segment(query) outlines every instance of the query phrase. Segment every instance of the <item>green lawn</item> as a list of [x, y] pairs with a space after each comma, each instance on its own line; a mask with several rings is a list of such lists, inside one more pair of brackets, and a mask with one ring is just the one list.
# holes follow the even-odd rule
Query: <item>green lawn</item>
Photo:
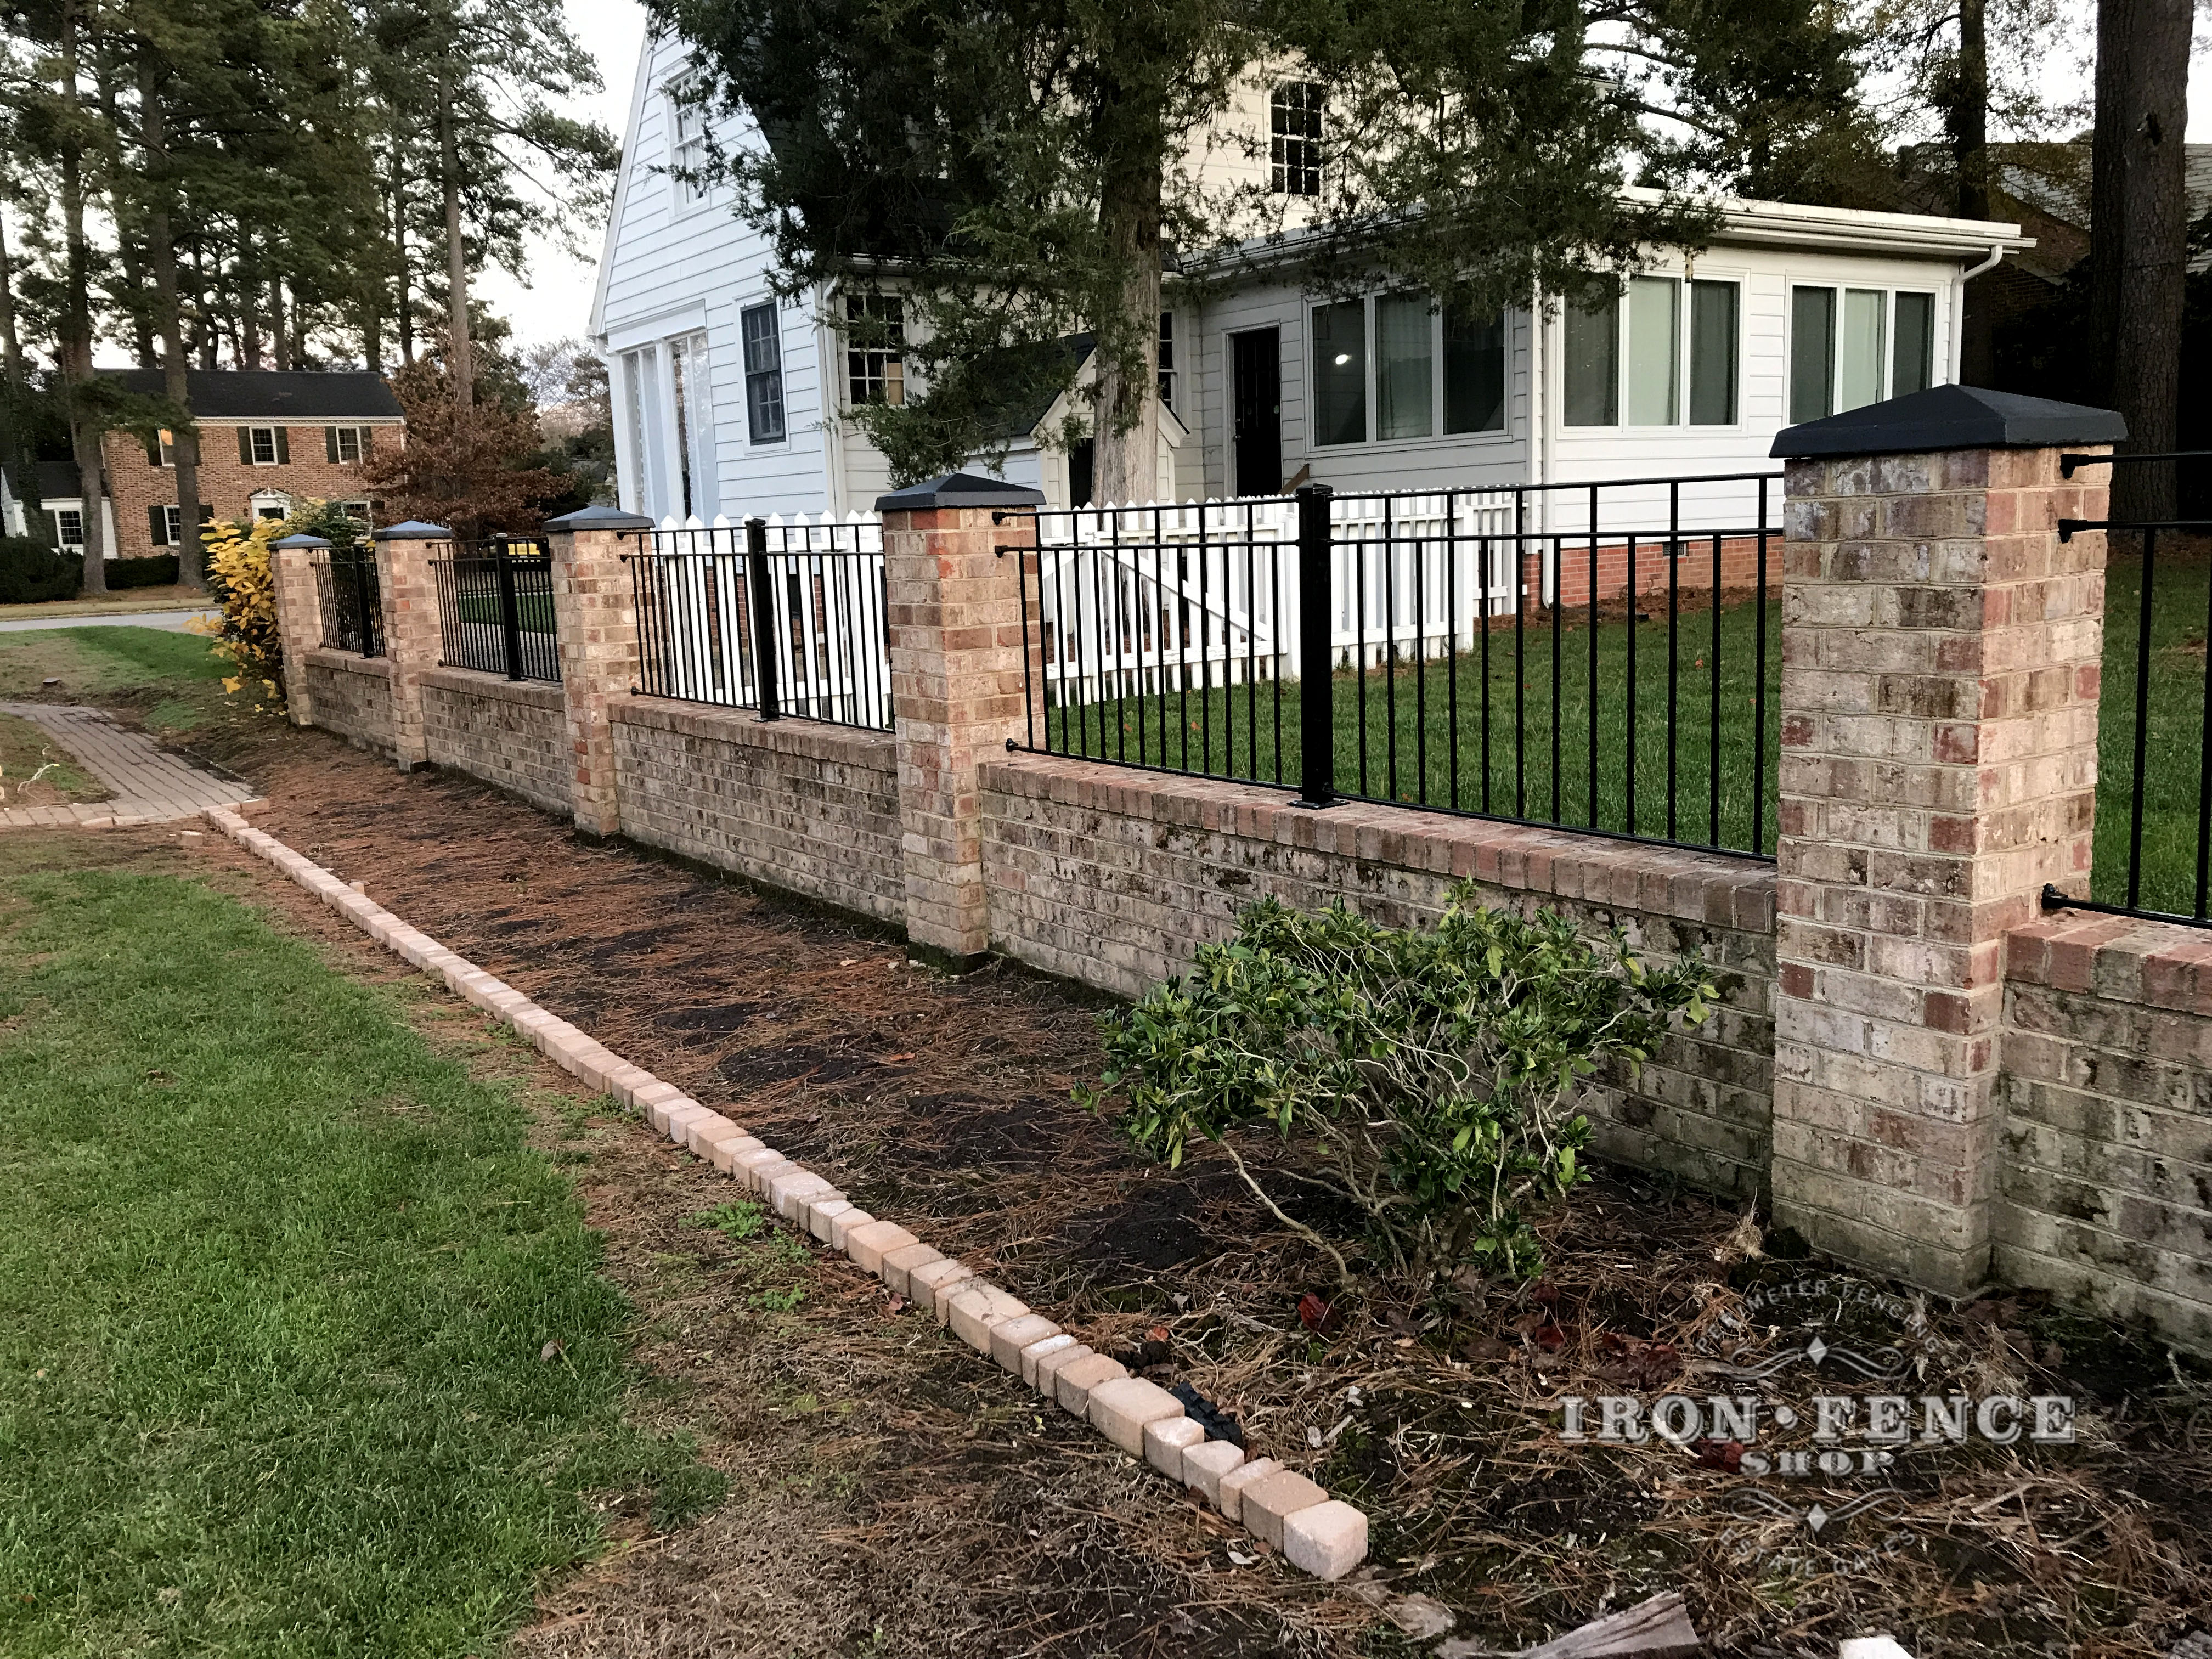
[[[210, 637], [187, 632], [119, 625], [32, 630], [0, 634], [0, 698], [120, 693], [157, 685], [181, 689], [217, 684], [230, 669], [212, 653]], [[47, 678], [59, 679], [59, 686], [45, 686]]]
[[[2168, 544], [2160, 548], [2154, 573], [2144, 762], [2144, 814], [2139, 908], [2189, 915], [2197, 909], [2197, 838], [2206, 726], [2207, 610], [2212, 565], [2201, 553], [2179, 556]], [[2091, 896], [2102, 902], [2127, 903], [2132, 781], [2136, 776], [2137, 644], [2142, 634], [2142, 561], [2116, 552], [2108, 568], [2100, 732], [2100, 777]]]
[[601, 1535], [588, 1493], [658, 1486], [664, 1506], [696, 1505], [715, 1486], [684, 1449], [624, 1427], [626, 1305], [597, 1272], [598, 1247], [568, 1183], [525, 1142], [526, 1114], [507, 1085], [475, 1082], [398, 1018], [393, 996], [348, 981], [240, 903], [171, 876], [50, 866], [0, 883], [0, 1650], [8, 1654], [455, 1655], [488, 1652], [527, 1612], [540, 1578], [593, 1553]]
[[[1684, 610], [1676, 626], [1671, 725], [1666, 599], [1650, 597], [1633, 630], [1635, 708], [1629, 710], [1631, 623], [1601, 621], [1593, 633], [1586, 618], [1562, 616], [1556, 646], [1549, 619], [1528, 618], [1518, 636], [1510, 622], [1491, 630], [1486, 673], [1480, 643], [1446, 659], [1432, 641], [1429, 661], [1334, 676], [1334, 784], [1344, 793], [1590, 827], [1594, 769], [1596, 828], [1746, 850], [1753, 848], [1755, 675], [1759, 611], [1747, 603], [1719, 612], [1717, 723], [1714, 720], [1714, 613]], [[1273, 683], [1126, 696], [1054, 711], [1039, 736], [1058, 750], [1296, 787], [1302, 765], [1296, 682]], [[1765, 793], [1757, 850], [1773, 851], [1780, 607], [1765, 605]], [[1717, 819], [1711, 791], [1714, 726], [1719, 730]], [[1559, 710], [1559, 765], [1553, 768], [1553, 709]], [[1671, 763], [1675, 813], [1667, 814]]]

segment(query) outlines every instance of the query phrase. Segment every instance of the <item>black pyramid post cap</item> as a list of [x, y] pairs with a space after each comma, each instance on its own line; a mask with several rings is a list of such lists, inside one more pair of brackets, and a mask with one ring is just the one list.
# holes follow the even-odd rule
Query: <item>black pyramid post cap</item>
[[573, 532], [582, 531], [624, 531], [653, 529], [655, 522], [649, 517], [603, 504], [596, 504], [546, 520], [544, 530]]
[[449, 528], [418, 520], [409, 520], [371, 531], [371, 539], [379, 542], [392, 540], [451, 540], [453, 534]]
[[1929, 452], [1974, 448], [2023, 448], [2118, 442], [2127, 438], [2126, 422], [2118, 411], [1977, 387], [1947, 384], [1784, 428], [1775, 438], [1769, 454], [1778, 459]]
[[879, 512], [1038, 506], [1045, 502], [1043, 492], [1000, 479], [963, 472], [955, 472], [914, 484], [879, 497], [875, 504]]

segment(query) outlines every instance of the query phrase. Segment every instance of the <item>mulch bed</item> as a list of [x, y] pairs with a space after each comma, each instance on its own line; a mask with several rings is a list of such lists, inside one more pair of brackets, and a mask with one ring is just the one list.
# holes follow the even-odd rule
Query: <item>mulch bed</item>
[[[1544, 1225], [1550, 1268], [1540, 1285], [1465, 1283], [1450, 1306], [1340, 1308], [1318, 1332], [1300, 1319], [1300, 1295], [1329, 1291], [1325, 1264], [1249, 1200], [1222, 1160], [1201, 1153], [1174, 1176], [1148, 1164], [1069, 1094], [1097, 1074], [1097, 1000], [1003, 964], [955, 980], [915, 964], [882, 933], [618, 845], [596, 845], [470, 779], [392, 770], [319, 734], [281, 732], [222, 757], [269, 789], [252, 820], [605, 1042], [835, 1179], [860, 1204], [969, 1261], [1097, 1346], [1194, 1385], [1241, 1418], [1253, 1442], [1370, 1510], [1371, 1577], [1329, 1590], [1246, 1551], [1225, 1529], [885, 1304], [880, 1291], [842, 1280], [784, 1323], [795, 1346], [728, 1339], [747, 1305], [704, 1264], [696, 1291], [674, 1300], [655, 1290], [654, 1253], [699, 1259], [710, 1233], [680, 1224], [729, 1191], [677, 1154], [613, 1134], [584, 1179], [622, 1279], [651, 1314], [643, 1357], [739, 1482], [773, 1487], [849, 1431], [865, 1474], [834, 1499], [814, 1493], [820, 1541], [801, 1557], [742, 1536], [744, 1503], [646, 1542], [553, 1593], [529, 1651], [729, 1651], [696, 1623], [793, 1595], [836, 1604], [805, 1652], [1204, 1653], [1400, 1651], [1398, 1628], [1474, 1638], [1509, 1649], [1676, 1588], [1717, 1652], [1827, 1656], [1839, 1637], [1886, 1628], [1917, 1654], [2160, 1655], [2212, 1601], [2200, 1494], [2212, 1485], [2204, 1371], [2029, 1295], [1885, 1315], [1854, 1335], [1863, 1347], [1894, 1346], [1914, 1367], [1899, 1393], [2072, 1393], [2082, 1402], [2079, 1445], [1911, 1449], [1879, 1508], [1816, 1534], [1792, 1515], [1738, 1516], [1724, 1448], [1563, 1444], [1561, 1395], [1741, 1392], [1727, 1364], [1788, 1338], [1790, 1318], [1771, 1312], [1721, 1340], [1747, 1295], [1825, 1272], [1742, 1215], [1624, 1170], [1609, 1173]], [[1802, 1364], [1756, 1387], [1812, 1420], [1812, 1395], [1869, 1388]], [[771, 1398], [858, 1401], [845, 1426], [768, 1425]], [[1801, 1510], [1883, 1483], [1763, 1483]], [[1827, 1336], [1856, 1317], [1838, 1297]]]

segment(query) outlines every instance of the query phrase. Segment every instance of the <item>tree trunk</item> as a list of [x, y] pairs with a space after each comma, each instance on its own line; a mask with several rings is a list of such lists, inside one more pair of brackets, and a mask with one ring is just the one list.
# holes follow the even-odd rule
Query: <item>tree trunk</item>
[[407, 243], [405, 215], [407, 205], [404, 173], [395, 138], [394, 144], [392, 190], [392, 232], [397, 268], [397, 289], [394, 319], [402, 364], [411, 367], [415, 360], [413, 317], [410, 293], [411, 270]]
[[27, 411], [25, 376], [13, 289], [14, 272], [6, 242], [4, 216], [0, 216], [0, 465], [5, 468], [10, 485], [28, 516], [39, 506], [35, 460], [27, 465], [21, 423]]
[[459, 157], [450, 89], [443, 89], [441, 105], [441, 160], [448, 269], [448, 368], [456, 407], [465, 411], [473, 407], [473, 362], [469, 318], [466, 258], [462, 224]]
[[279, 372], [289, 370], [291, 365], [283, 283], [281, 276], [271, 277], [270, 284], [271, 356], [273, 368]]
[[[150, 50], [142, 47], [140, 58], [141, 137], [149, 187], [147, 241], [161, 345], [165, 397], [190, 415], [190, 398], [175, 249], [169, 210], [175, 184], [167, 175], [165, 107], [159, 70]], [[200, 536], [199, 453], [197, 428], [188, 421], [172, 432], [179, 519], [179, 580], [191, 590], [205, 592], [204, 546]]]
[[1097, 352], [1094, 500], [1101, 503], [1147, 502], [1158, 497], [1157, 373], [1161, 286], [1162, 181], [1159, 166], [1135, 164], [1105, 181], [1101, 201], [1102, 226], [1120, 274], [1118, 291], [1109, 301], [1119, 314], [1099, 320]]
[[[2105, 398], [2127, 421], [2130, 435], [2123, 451], [2163, 452], [2175, 446], [2181, 332], [2185, 293], [2187, 216], [2184, 185], [2187, 80], [2192, 19], [2191, 0], [2100, 0], [2092, 187], [2092, 356], [2107, 374]], [[2166, 520], [2176, 514], [2173, 468], [2166, 463], [2113, 467], [2111, 514], [2115, 520]]]
[[64, 0], [61, 12], [59, 79], [68, 129], [60, 147], [60, 179], [65, 234], [65, 288], [61, 323], [61, 366], [66, 391], [72, 448], [80, 477], [84, 561], [82, 588], [87, 594], [105, 593], [104, 477], [100, 454], [101, 433], [93, 421], [84, 393], [93, 378], [88, 251], [84, 231], [85, 201], [82, 136], [75, 123], [83, 115], [78, 78], [78, 0]]
[[249, 275], [252, 241], [241, 229], [238, 260], [239, 272], [234, 291], [237, 295], [238, 362], [241, 368], [256, 372], [263, 368], [263, 353], [258, 307], [258, 283]]
[[[1991, 190], [1987, 143], [1989, 76], [1984, 0], [1960, 0], [1958, 63], [1947, 118], [1955, 185], [1954, 213], [1962, 219], [1985, 220], [1991, 218]], [[1962, 319], [1960, 381], [1967, 385], [1989, 386], [1995, 377], [1993, 322], [1985, 277], [1982, 293], [1970, 294]]]

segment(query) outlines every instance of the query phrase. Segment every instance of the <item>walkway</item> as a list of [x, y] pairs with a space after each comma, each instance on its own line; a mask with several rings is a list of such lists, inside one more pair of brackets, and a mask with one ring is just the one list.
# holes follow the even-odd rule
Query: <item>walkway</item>
[[34, 723], [114, 793], [111, 800], [69, 805], [0, 809], [0, 827], [122, 827], [165, 823], [200, 815], [211, 807], [231, 806], [257, 799], [250, 787], [201, 769], [185, 758], [161, 748], [150, 737], [120, 727], [103, 711], [85, 706], [0, 702], [0, 712]]
[[100, 613], [71, 616], [63, 615], [0, 619], [0, 633], [83, 627], [133, 626], [184, 632], [195, 621], [219, 622], [222, 614], [219, 610], [197, 609]]

